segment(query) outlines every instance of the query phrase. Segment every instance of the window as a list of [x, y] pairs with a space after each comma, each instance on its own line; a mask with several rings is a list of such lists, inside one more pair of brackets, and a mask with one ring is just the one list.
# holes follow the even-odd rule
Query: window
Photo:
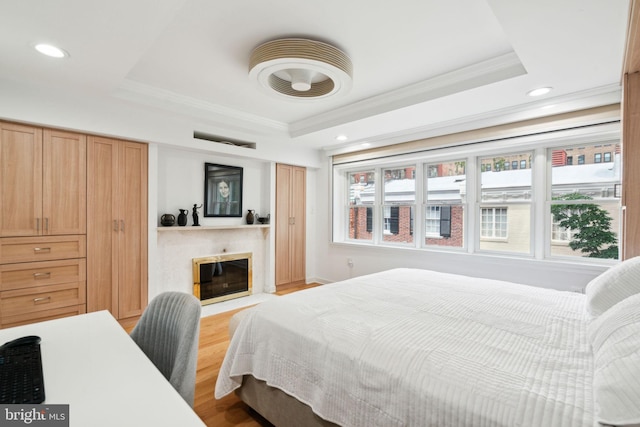
[[348, 232], [349, 239], [371, 241], [373, 238], [373, 210], [375, 199], [375, 174], [373, 170], [363, 170], [349, 173], [349, 177]]
[[440, 237], [440, 206], [427, 206], [426, 210], [425, 219], [425, 232], [426, 236], [436, 237]]
[[573, 230], [569, 228], [562, 226], [560, 220], [554, 215], [552, 215], [552, 231], [551, 229], [552, 237], [551, 235], [552, 241], [559, 242], [567, 243], [571, 241], [574, 237], [578, 230]]
[[[526, 168], [527, 159], [533, 154], [527, 152], [501, 154], [503, 158], [518, 158], [520, 169], [505, 171], [487, 171], [480, 174], [480, 185], [481, 191], [479, 216], [481, 220], [479, 249], [485, 251], [495, 251], [517, 253], [531, 253], [531, 206], [532, 184], [532, 169]], [[507, 211], [509, 216], [507, 221]]]
[[453, 161], [427, 165], [427, 170], [435, 169], [441, 171], [440, 176], [430, 176], [425, 180], [424, 215], [425, 221], [424, 238], [424, 245], [433, 246], [455, 248], [463, 248], [465, 243], [464, 234], [465, 226], [464, 208], [466, 201], [466, 189], [467, 181], [465, 160]]
[[409, 166], [391, 169], [383, 169], [384, 183], [383, 226], [383, 241], [395, 243], [413, 243], [413, 217], [412, 210], [415, 205], [415, 180], [414, 176], [415, 166], [410, 164]]
[[[351, 243], [484, 253], [518, 255], [536, 259], [581, 259], [585, 262], [599, 258], [618, 258], [621, 200], [613, 194], [620, 183], [620, 168], [611, 162], [619, 162], [618, 130], [580, 140], [573, 135], [569, 138], [553, 137], [538, 145], [535, 140], [523, 145], [510, 141], [490, 146], [478, 145], [468, 149], [441, 149], [365, 161], [345, 162], [334, 165], [334, 241]], [[596, 162], [596, 153], [601, 153], [600, 162]]]
[[492, 238], [507, 239], [507, 208], [481, 208], [481, 237], [486, 238]]
[[[549, 195], [550, 216], [551, 220], [550, 256], [563, 257], [618, 258], [618, 233], [620, 221], [620, 200], [614, 196], [614, 187], [620, 183], [620, 169], [607, 164], [602, 161], [601, 153], [594, 153], [594, 164], [586, 165], [582, 163], [551, 168], [551, 191]], [[596, 150], [597, 146], [584, 147], [585, 150]]]

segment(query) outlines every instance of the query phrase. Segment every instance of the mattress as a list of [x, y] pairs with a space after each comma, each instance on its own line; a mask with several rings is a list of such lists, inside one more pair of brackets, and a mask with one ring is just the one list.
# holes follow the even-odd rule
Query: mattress
[[586, 334], [587, 318], [584, 295], [510, 283], [416, 269], [395, 269], [290, 294], [262, 303], [248, 312], [237, 327], [220, 370], [215, 391], [216, 398], [222, 397], [241, 386], [244, 375], [250, 375], [306, 404], [321, 418], [343, 426], [563, 426], [593, 426], [593, 356]]

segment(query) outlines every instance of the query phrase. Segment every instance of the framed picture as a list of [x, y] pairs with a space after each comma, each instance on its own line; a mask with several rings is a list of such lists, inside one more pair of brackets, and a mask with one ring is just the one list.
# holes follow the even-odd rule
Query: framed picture
[[204, 217], [242, 217], [242, 200], [243, 178], [243, 169], [240, 167], [227, 166], [210, 163], [205, 163], [204, 200]]

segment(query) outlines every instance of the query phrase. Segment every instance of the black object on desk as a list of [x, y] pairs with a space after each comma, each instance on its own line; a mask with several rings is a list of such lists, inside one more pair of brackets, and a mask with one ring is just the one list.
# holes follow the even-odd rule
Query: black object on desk
[[45, 399], [42, 364], [40, 345], [40, 337], [34, 336], [25, 336], [6, 343], [0, 347], [0, 403], [7, 404], [42, 403]]

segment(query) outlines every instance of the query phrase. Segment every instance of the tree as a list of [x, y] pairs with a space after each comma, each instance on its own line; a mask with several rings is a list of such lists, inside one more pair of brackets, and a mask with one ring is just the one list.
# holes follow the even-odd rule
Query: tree
[[505, 158], [501, 157], [499, 158], [493, 158], [494, 169], [496, 172], [505, 170], [505, 165], [506, 161]]
[[[607, 211], [596, 204], [556, 204], [551, 206], [551, 213], [561, 226], [567, 229], [577, 230], [569, 244], [572, 250], [579, 251], [589, 257], [618, 259], [618, 252], [617, 237], [611, 230], [611, 224], [612, 220]], [[578, 193], [571, 193], [553, 199], [556, 200], [592, 200], [589, 196]]]

